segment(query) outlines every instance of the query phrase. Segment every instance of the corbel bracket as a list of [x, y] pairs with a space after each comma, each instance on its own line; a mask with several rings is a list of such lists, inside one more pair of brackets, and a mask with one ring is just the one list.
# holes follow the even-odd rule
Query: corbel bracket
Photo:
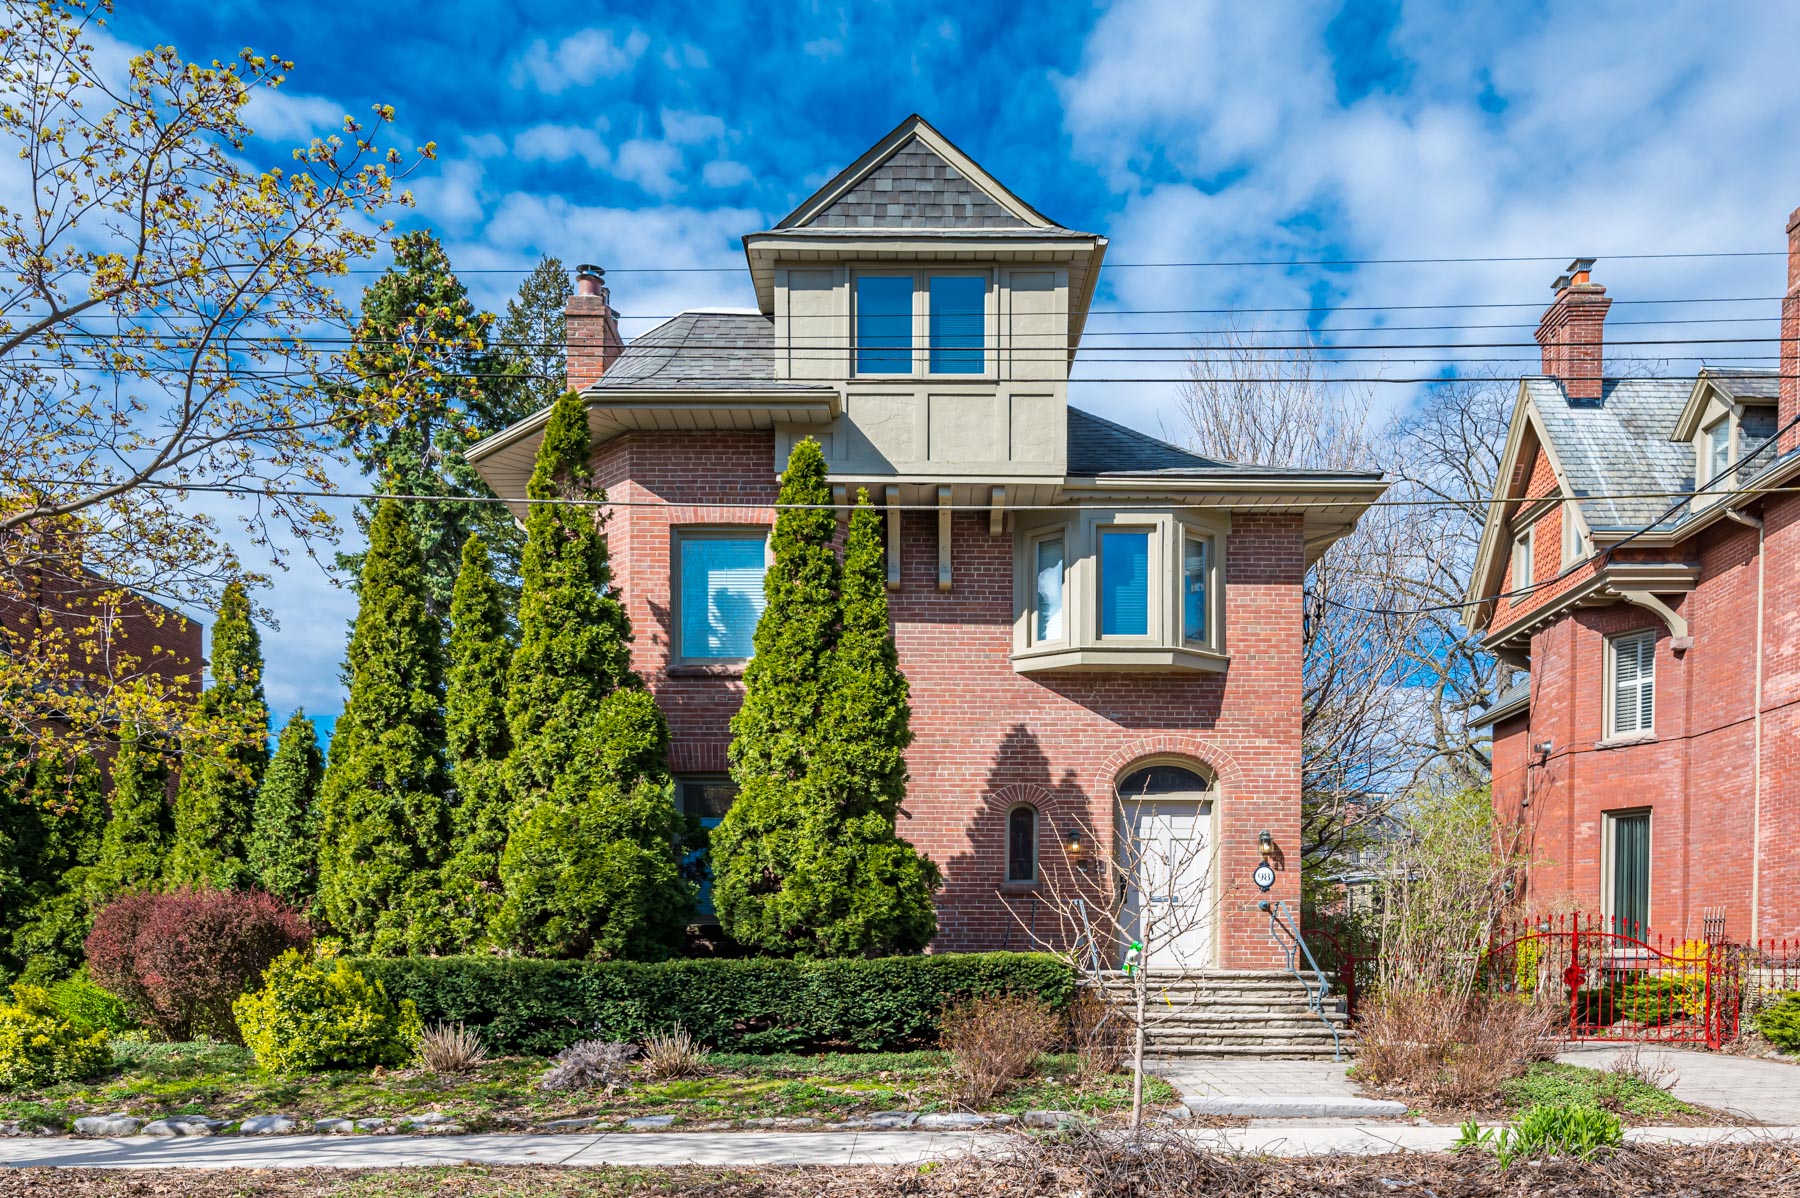
[[1692, 647], [1693, 642], [1689, 630], [1688, 621], [1655, 595], [1644, 590], [1619, 590], [1619, 596], [1627, 602], [1651, 611], [1661, 618], [1671, 635], [1671, 649], [1682, 651]]

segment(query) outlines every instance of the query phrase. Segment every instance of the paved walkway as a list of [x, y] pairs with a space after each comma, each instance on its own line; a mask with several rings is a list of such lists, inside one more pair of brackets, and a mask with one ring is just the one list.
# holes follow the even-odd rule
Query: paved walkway
[[[138, 1137], [110, 1140], [48, 1138], [0, 1140], [0, 1166], [148, 1169], [394, 1168], [456, 1164], [597, 1166], [606, 1164], [665, 1166], [687, 1164], [751, 1166], [911, 1164], [1004, 1145], [1003, 1134], [895, 1131], [870, 1133], [655, 1133], [587, 1135], [348, 1136], [229, 1137], [175, 1140]], [[1446, 1150], [1457, 1135], [1457, 1128], [1385, 1123], [1307, 1123], [1188, 1132], [1198, 1145], [1224, 1152], [1288, 1156]], [[1627, 1139], [1644, 1142], [1707, 1143], [1800, 1137], [1800, 1127], [1766, 1128], [1643, 1128], [1627, 1132]]]
[[1362, 1097], [1347, 1075], [1350, 1062], [1270, 1059], [1252, 1060], [1169, 1059], [1149, 1063], [1148, 1069], [1173, 1084], [1194, 1114], [1264, 1117], [1351, 1118], [1404, 1115], [1407, 1109], [1402, 1103]]
[[[1640, 1047], [1640, 1059], [1646, 1067], [1668, 1066], [1676, 1077], [1670, 1091], [1682, 1100], [1750, 1118], [1769, 1125], [1800, 1125], [1800, 1065], [1703, 1051], [1648, 1047]], [[1632, 1050], [1630, 1046], [1583, 1044], [1558, 1054], [1557, 1061], [1600, 1069]]]

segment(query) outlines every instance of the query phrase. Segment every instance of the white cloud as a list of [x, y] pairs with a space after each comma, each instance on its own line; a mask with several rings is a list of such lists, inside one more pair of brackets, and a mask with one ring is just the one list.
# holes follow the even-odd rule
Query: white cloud
[[545, 94], [558, 94], [572, 86], [585, 86], [601, 79], [618, 78], [631, 72], [649, 45], [649, 37], [642, 30], [634, 28], [623, 34], [604, 28], [591, 28], [577, 32], [552, 46], [544, 39], [535, 39], [513, 65], [512, 85], [519, 88], [529, 83]]
[[724, 139], [727, 127], [722, 119], [714, 115], [665, 108], [659, 114], [665, 137], [671, 142], [682, 145], [718, 142]]
[[620, 145], [614, 157], [614, 171], [617, 176], [633, 183], [654, 195], [668, 197], [682, 188], [677, 176], [683, 165], [681, 151], [673, 145], [663, 140], [634, 138]]
[[341, 104], [323, 97], [298, 94], [286, 90], [259, 87], [251, 89], [245, 110], [245, 121], [258, 135], [272, 140], [306, 144], [316, 137], [325, 137], [342, 132], [345, 115], [358, 115], [359, 120], [366, 114], [349, 114]]
[[560, 162], [580, 159], [596, 170], [608, 169], [612, 162], [612, 153], [594, 128], [551, 124], [541, 124], [521, 130], [513, 138], [513, 153], [517, 158], [527, 161]]
[[730, 160], [721, 159], [707, 163], [702, 170], [702, 182], [709, 188], [724, 189], [740, 186], [749, 182], [754, 177], [749, 167], [742, 163]]

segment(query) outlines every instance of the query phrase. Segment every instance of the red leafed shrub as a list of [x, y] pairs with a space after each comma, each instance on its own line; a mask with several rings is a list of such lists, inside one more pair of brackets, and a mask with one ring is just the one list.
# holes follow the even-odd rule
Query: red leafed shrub
[[184, 889], [166, 893], [138, 893], [119, 898], [98, 913], [85, 945], [92, 980], [122, 998], [148, 1027], [167, 1040], [186, 1040], [202, 1035], [237, 1041], [241, 1039], [232, 1011], [233, 1000], [257, 983], [266, 967], [286, 949], [307, 947], [312, 935], [305, 921], [296, 911], [267, 893]]

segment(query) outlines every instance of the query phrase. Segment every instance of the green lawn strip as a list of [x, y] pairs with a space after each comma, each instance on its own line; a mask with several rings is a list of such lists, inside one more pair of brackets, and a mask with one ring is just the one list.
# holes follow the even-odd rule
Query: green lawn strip
[[1524, 1074], [1505, 1083], [1500, 1088], [1501, 1099], [1510, 1110], [1522, 1110], [1536, 1104], [1597, 1106], [1640, 1117], [1700, 1114], [1700, 1109], [1650, 1084], [1628, 1076], [1559, 1062], [1539, 1062], [1530, 1066]]
[[[620, 1120], [638, 1115], [675, 1114], [683, 1124], [776, 1118], [840, 1119], [884, 1110], [941, 1111], [953, 1108], [953, 1079], [943, 1053], [714, 1055], [703, 1077], [656, 1082], [636, 1076], [613, 1094], [542, 1090], [535, 1085], [546, 1064], [539, 1058], [494, 1058], [469, 1075], [449, 1076], [413, 1069], [374, 1072], [345, 1070], [292, 1077], [262, 1073], [242, 1047], [215, 1043], [152, 1044], [127, 1040], [117, 1045], [117, 1067], [106, 1077], [0, 1098], [0, 1119], [65, 1126], [81, 1116], [125, 1110], [142, 1117], [201, 1114], [232, 1121], [259, 1114], [284, 1113], [303, 1119], [389, 1117], [438, 1111], [470, 1130], [525, 1127], [576, 1116]], [[1054, 1054], [1040, 1059], [1034, 1074], [983, 1109], [1018, 1114], [1031, 1109], [1078, 1110], [1101, 1114], [1129, 1107], [1129, 1078], [1121, 1075], [1084, 1087], [1074, 1085], [1075, 1059]], [[1153, 1105], [1175, 1102], [1175, 1092], [1161, 1079], [1148, 1079], [1145, 1096]]]

